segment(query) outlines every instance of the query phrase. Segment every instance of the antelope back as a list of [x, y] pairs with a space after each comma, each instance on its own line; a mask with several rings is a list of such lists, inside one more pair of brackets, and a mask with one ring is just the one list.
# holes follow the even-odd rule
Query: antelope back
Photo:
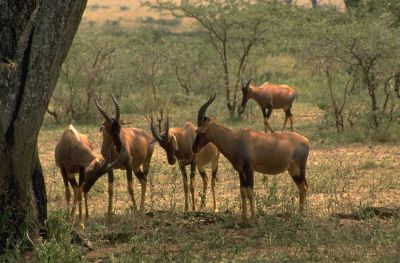
[[61, 167], [61, 165], [68, 170], [68, 168], [72, 169], [72, 167], [80, 166], [85, 167], [96, 158], [96, 155], [93, 153], [92, 146], [87, 136], [79, 133], [72, 125], [69, 125], [64, 131], [58, 143], [55, 150], [55, 159], [58, 166]]
[[[154, 147], [153, 138], [150, 134], [145, 131], [141, 129], [135, 128], [122, 128], [120, 135], [124, 145], [126, 157], [121, 159], [121, 161], [114, 167], [119, 168], [123, 168], [123, 162], [128, 161], [132, 164], [132, 168], [137, 168], [145, 162], [145, 161], [150, 159], [153, 153]], [[114, 148], [111, 156], [115, 156], [118, 154]]]

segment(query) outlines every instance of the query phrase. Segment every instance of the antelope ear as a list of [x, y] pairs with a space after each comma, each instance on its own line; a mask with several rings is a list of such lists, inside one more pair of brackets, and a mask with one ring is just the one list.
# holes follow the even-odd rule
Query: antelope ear
[[101, 133], [103, 131], [104, 127], [104, 125], [102, 125], [99, 130]]
[[178, 146], [177, 142], [176, 137], [175, 135], [171, 135], [171, 140], [173, 147], [175, 151], [178, 151]]

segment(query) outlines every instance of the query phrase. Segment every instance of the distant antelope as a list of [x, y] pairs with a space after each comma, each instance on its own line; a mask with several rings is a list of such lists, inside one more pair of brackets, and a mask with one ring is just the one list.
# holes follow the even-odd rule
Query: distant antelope
[[[154, 147], [153, 139], [150, 134], [141, 129], [133, 128], [121, 128], [120, 123], [120, 108], [118, 103], [112, 96], [112, 100], [116, 109], [116, 114], [115, 118], [111, 118], [104, 110], [96, 99], [96, 105], [99, 111], [103, 116], [105, 120], [101, 129], [103, 133], [103, 140], [101, 150], [101, 154], [105, 155], [110, 145], [115, 144], [116, 148], [112, 152], [112, 156], [116, 155], [121, 148], [124, 148], [124, 153], [120, 160], [112, 167], [115, 169], [121, 169], [126, 170], [127, 180], [127, 188], [132, 200], [134, 210], [136, 211], [137, 209], [134, 193], [132, 171], [138, 179], [141, 185], [141, 190], [140, 213], [144, 213], [145, 198], [147, 182], [147, 176]], [[109, 195], [108, 215], [112, 213], [113, 196], [113, 187], [114, 175], [112, 170], [108, 171]], [[85, 192], [89, 191], [91, 187], [97, 180], [100, 177], [95, 175], [88, 179], [88, 183], [84, 185], [83, 190]]]
[[185, 197], [185, 211], [188, 211], [188, 183], [186, 170], [186, 166], [190, 164], [190, 189], [192, 201], [192, 210], [195, 211], [195, 172], [196, 166], [202, 178], [203, 184], [202, 207], [205, 204], [208, 179], [204, 166], [211, 162], [212, 173], [211, 186], [213, 201], [213, 211], [216, 212], [215, 188], [215, 184], [218, 168], [219, 152], [215, 145], [211, 143], [206, 145], [196, 154], [193, 153], [192, 148], [197, 127], [190, 122], [185, 123], [184, 128], [169, 128], [169, 120], [167, 119], [164, 131], [160, 133], [153, 123], [153, 119], [151, 119], [151, 130], [155, 139], [159, 142], [160, 146], [164, 149], [167, 155], [167, 160], [170, 165], [174, 165], [177, 158], [179, 161], [179, 166], [182, 174]]
[[240, 189], [242, 204], [242, 214], [241, 219], [242, 223], [247, 223], [247, 199], [249, 200], [251, 212], [252, 221], [256, 222], [255, 214], [254, 185], [253, 171], [268, 174], [276, 174], [281, 173], [287, 170], [296, 184], [299, 190], [299, 197], [300, 210], [303, 210], [306, 202], [306, 194], [308, 190], [308, 184], [305, 176], [307, 160], [310, 146], [307, 138], [292, 132], [283, 132], [265, 133], [251, 129], [240, 129], [234, 131], [205, 116], [208, 106], [215, 100], [215, 94], [198, 110], [198, 128], [192, 150], [196, 153], [205, 145], [210, 142], [214, 143], [218, 149], [231, 163], [234, 169], [239, 173], [240, 183]]
[[291, 111], [293, 101], [296, 99], [297, 95], [295, 89], [287, 85], [279, 85], [271, 84], [267, 82], [258, 87], [250, 84], [252, 78], [245, 83], [242, 79], [242, 92], [243, 96], [242, 100], [241, 109], [239, 109], [239, 113], [242, 113], [244, 111], [247, 101], [252, 98], [257, 102], [261, 109], [263, 114], [264, 120], [265, 132], [268, 132], [268, 128], [272, 133], [273, 131], [268, 122], [273, 109], [283, 109], [285, 113], [285, 118], [282, 130], [282, 132], [285, 128], [289, 118], [291, 126], [291, 131], [293, 131], [293, 115]]
[[[62, 175], [65, 187], [65, 193], [67, 204], [67, 208], [69, 211], [70, 198], [71, 192], [70, 194], [69, 183], [72, 187], [74, 192], [74, 198], [72, 208], [70, 215], [70, 219], [71, 225], [74, 221], [77, 202], [79, 205], [79, 214], [80, 224], [84, 226], [82, 214], [82, 208], [81, 204], [82, 200], [82, 185], [84, 185], [91, 176], [100, 176], [108, 172], [119, 159], [123, 151], [121, 151], [115, 161], [110, 164], [109, 165], [111, 148], [114, 145], [110, 145], [106, 159], [95, 154], [91, 144], [87, 136], [78, 132], [71, 124], [64, 131], [56, 146], [55, 153], [55, 160], [57, 165], [61, 170]], [[87, 204], [87, 192], [84, 193], [85, 205], [85, 221], [89, 219], [89, 214]], [[74, 174], [79, 172], [79, 183], [77, 183]]]

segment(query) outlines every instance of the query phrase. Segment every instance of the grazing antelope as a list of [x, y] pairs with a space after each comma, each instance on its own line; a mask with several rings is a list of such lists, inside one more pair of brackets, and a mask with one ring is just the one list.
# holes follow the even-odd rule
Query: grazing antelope
[[291, 111], [293, 101], [296, 99], [297, 95], [295, 89], [287, 85], [279, 85], [271, 84], [267, 82], [258, 87], [250, 84], [252, 78], [245, 83], [242, 80], [242, 92], [243, 96], [241, 105], [241, 109], [239, 109], [239, 113], [243, 113], [247, 102], [251, 98], [255, 100], [261, 108], [264, 118], [265, 132], [268, 132], [268, 128], [272, 133], [273, 131], [268, 122], [273, 109], [283, 109], [285, 113], [285, 118], [282, 130], [282, 132], [285, 128], [289, 118], [291, 126], [291, 131], [293, 131], [293, 115]]
[[299, 189], [300, 202], [300, 210], [303, 210], [306, 202], [306, 194], [308, 190], [307, 180], [305, 176], [307, 160], [310, 146], [307, 138], [292, 132], [283, 132], [265, 133], [251, 129], [241, 129], [234, 131], [218, 123], [214, 120], [205, 116], [206, 110], [215, 98], [215, 94], [198, 110], [198, 128], [192, 150], [196, 153], [205, 145], [210, 142], [214, 143], [218, 149], [231, 163], [234, 169], [239, 173], [240, 183], [240, 189], [242, 204], [242, 214], [241, 219], [243, 224], [247, 222], [247, 199], [249, 199], [252, 222], [256, 221], [255, 215], [254, 186], [254, 180], [253, 176], [254, 172], [258, 172], [268, 174], [276, 174], [281, 173], [287, 170]]
[[[70, 223], [74, 223], [76, 208], [76, 204], [79, 203], [79, 214], [80, 224], [84, 227], [82, 213], [82, 187], [87, 181], [87, 179], [93, 176], [100, 176], [108, 172], [119, 159], [121, 152], [115, 161], [109, 164], [110, 153], [106, 159], [95, 154], [91, 144], [87, 136], [79, 133], [71, 124], [64, 131], [60, 139], [57, 144], [55, 151], [55, 160], [57, 165], [61, 170], [65, 188], [65, 193], [68, 211], [69, 211], [70, 197], [71, 196], [69, 184], [72, 186], [74, 193], [74, 198], [72, 208], [70, 215]], [[84, 193], [85, 205], [85, 221], [89, 219], [89, 214], [87, 204], [87, 192]], [[79, 183], [76, 182], [74, 174], [79, 172]], [[112, 146], [111, 144], [109, 151], [110, 152]]]
[[[136, 211], [137, 209], [134, 193], [132, 171], [138, 179], [141, 185], [141, 190], [140, 213], [144, 213], [144, 207], [148, 172], [150, 163], [154, 148], [154, 144], [152, 141], [152, 136], [143, 130], [135, 128], [121, 128], [120, 123], [120, 108], [118, 103], [112, 96], [112, 100], [116, 109], [116, 114], [115, 118], [111, 118], [104, 110], [96, 99], [96, 106], [105, 119], [101, 129], [103, 134], [103, 140], [101, 148], [101, 154], [105, 155], [110, 145], [115, 144], [116, 148], [112, 152], [111, 157], [115, 156], [122, 146], [124, 153], [120, 159], [113, 167], [113, 169], [121, 169], [126, 170], [127, 182], [127, 188], [132, 200], [134, 210]], [[109, 187], [108, 191], [109, 195], [108, 215], [112, 214], [113, 194], [113, 187], [114, 175], [112, 169], [108, 173], [108, 179]], [[94, 175], [88, 179], [88, 183], [84, 185], [83, 191], [87, 192], [94, 183], [99, 177], [99, 176]]]
[[213, 211], [216, 212], [215, 187], [216, 177], [218, 168], [219, 152], [215, 145], [211, 143], [206, 145], [196, 154], [193, 153], [192, 148], [197, 127], [190, 122], [185, 123], [184, 128], [169, 128], [169, 120], [167, 119], [164, 130], [161, 134], [158, 129], [154, 126], [153, 119], [151, 119], [151, 130], [154, 137], [165, 151], [167, 156], [168, 163], [171, 165], [175, 164], [177, 158], [179, 161], [179, 166], [182, 174], [185, 199], [185, 211], [188, 211], [188, 180], [186, 170], [186, 166], [190, 165], [190, 187], [192, 206], [192, 210], [195, 211], [195, 173], [196, 166], [202, 178], [203, 185], [202, 206], [205, 206], [208, 178], [204, 168], [208, 163], [211, 163], [212, 173], [211, 186], [213, 201]]

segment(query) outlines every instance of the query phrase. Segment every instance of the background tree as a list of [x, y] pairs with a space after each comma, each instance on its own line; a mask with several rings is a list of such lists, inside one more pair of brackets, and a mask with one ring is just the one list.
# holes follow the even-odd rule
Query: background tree
[[[375, 128], [380, 127], [384, 118], [391, 115], [386, 114], [390, 92], [388, 84], [394, 71], [399, 67], [399, 56], [397, 50], [400, 46], [398, 29], [392, 25], [396, 18], [387, 11], [376, 12], [367, 7], [373, 2], [371, 1], [357, 8], [355, 12], [339, 13], [321, 10], [321, 14], [316, 12], [312, 18], [312, 22], [320, 26], [303, 28], [303, 32], [310, 32], [310, 28], [315, 29], [310, 35], [311, 43], [307, 44], [316, 48], [309, 50], [308, 55], [326, 79], [328, 93], [324, 93], [325, 97], [330, 98], [330, 107], [333, 111], [336, 126], [338, 131], [343, 131], [344, 126], [343, 118], [346, 110], [348, 116], [357, 115], [358, 121], [364, 122]], [[347, 95], [355, 99], [347, 107], [345, 104]], [[342, 97], [343, 104], [338, 101], [338, 96]], [[352, 120], [348, 119], [350, 124], [355, 124]]]
[[[231, 0], [223, 2], [217, 1], [206, 1], [202, 0], [194, 1], [182, 1], [179, 5], [174, 1], [169, 1], [162, 0], [155, 3], [147, 2], [149, 7], [162, 11], [166, 11], [177, 17], [194, 19], [201, 28], [206, 31], [207, 39], [216, 53], [220, 61], [221, 70], [220, 74], [224, 81], [223, 86], [224, 86], [226, 105], [232, 118], [235, 115], [238, 104], [238, 92], [241, 78], [244, 73], [250, 55], [253, 48], [258, 44], [265, 43], [268, 29], [273, 26], [272, 16], [265, 16], [263, 12], [260, 12], [259, 6], [254, 5], [249, 1], [235, 0]], [[273, 5], [271, 1], [266, 7]]]
[[73, 46], [80, 46], [76, 49], [72, 49], [62, 66], [60, 78], [50, 103], [48, 111], [59, 123], [68, 119], [68, 122], [75, 121], [88, 123], [98, 121], [100, 116], [92, 112], [98, 113], [93, 104], [93, 99], [96, 95], [101, 94], [101, 90], [105, 83], [119, 79], [112, 73], [116, 72], [113, 59], [116, 51], [116, 43], [112, 42], [109, 38], [102, 38], [96, 33], [94, 36], [88, 39], [81, 39], [79, 38], [75, 40]]
[[35, 234], [37, 225], [43, 224], [46, 217], [46, 192], [37, 147], [37, 137], [51, 96], [57, 81], [62, 64], [76, 32], [86, 5], [86, 1], [69, 0], [61, 1], [44, 1], [26, 0], [24, 1], [2, 1], [0, 16], [2, 27], [0, 31], [0, 87], [2, 94], [0, 98], [0, 154], [0, 254], [6, 249], [11, 247], [30, 230]]

